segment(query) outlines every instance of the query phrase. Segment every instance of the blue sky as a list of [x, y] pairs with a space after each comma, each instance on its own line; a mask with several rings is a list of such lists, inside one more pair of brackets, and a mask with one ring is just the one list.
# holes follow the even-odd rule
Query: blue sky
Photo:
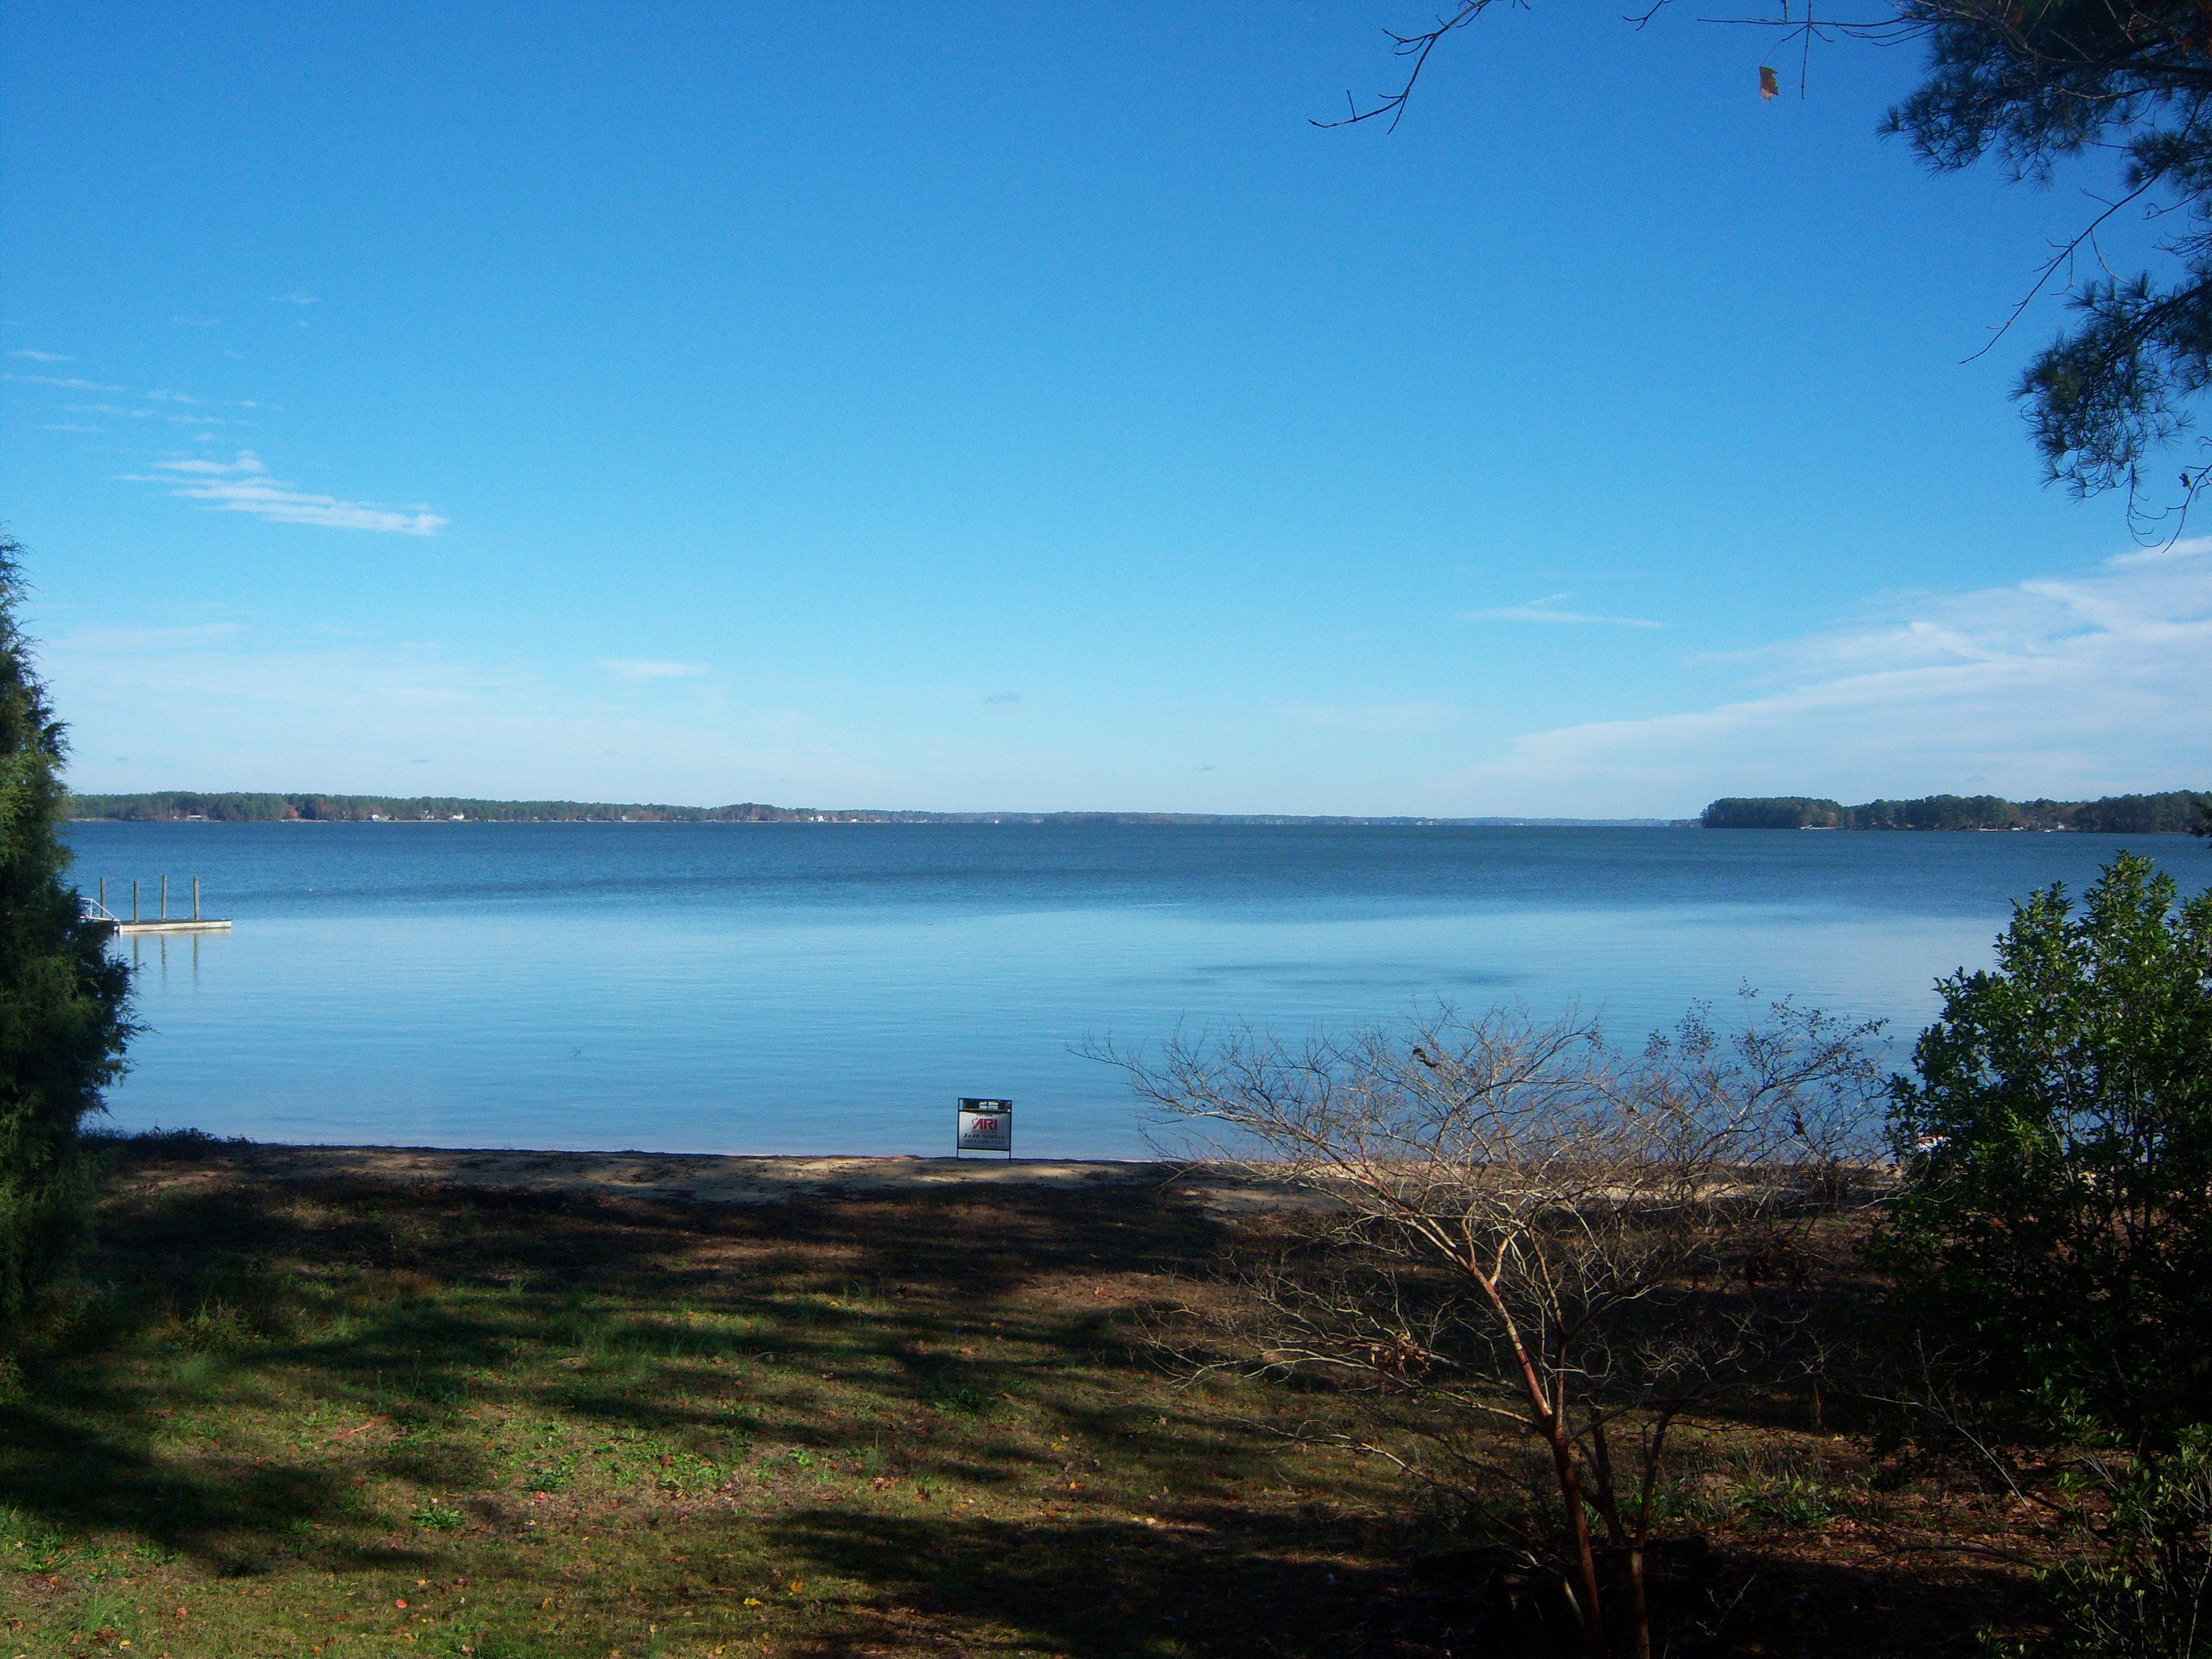
[[0, 197], [0, 510], [30, 552], [33, 626], [87, 789], [241, 787], [958, 808], [1678, 815], [1722, 793], [2076, 794], [2212, 781], [2212, 550], [2136, 548], [2117, 504], [2044, 490], [2007, 388], [2057, 319], [2049, 307], [1971, 363], [2096, 179], [2011, 191], [1990, 173], [1931, 180], [1873, 128], [1917, 69], [1911, 52], [1817, 53], [1808, 98], [1758, 99], [1759, 38], [1669, 12], [1643, 33], [1564, 4], [1494, 14], [1451, 43], [1398, 131], [1310, 125], [1390, 77], [1382, 27], [1426, 15], [1391, 3], [1125, 7], [40, 6], [6, 4]]

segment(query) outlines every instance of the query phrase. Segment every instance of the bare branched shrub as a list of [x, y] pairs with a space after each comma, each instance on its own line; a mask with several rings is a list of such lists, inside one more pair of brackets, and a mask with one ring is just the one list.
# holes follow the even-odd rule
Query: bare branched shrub
[[1559, 1518], [1553, 1547], [1591, 1654], [1607, 1653], [1607, 1604], [1629, 1652], [1651, 1651], [1644, 1563], [1668, 1431], [1686, 1412], [1807, 1364], [1811, 1333], [1804, 1283], [1819, 1226], [1863, 1186], [1880, 1077], [1867, 1048], [1874, 1031], [1781, 1002], [1731, 1033], [1718, 1030], [1702, 1006], [1638, 1054], [1622, 1055], [1578, 1017], [1542, 1022], [1516, 1008], [1464, 1019], [1445, 1007], [1417, 1015], [1407, 1027], [1292, 1044], [1248, 1030], [1170, 1042], [1157, 1055], [1094, 1043], [1087, 1051], [1127, 1072], [1163, 1139], [1310, 1194], [1267, 1249], [1246, 1251], [1226, 1269], [1237, 1292], [1174, 1339], [1190, 1367], [1329, 1376], [1448, 1430], [1443, 1442], [1370, 1448], [1478, 1496], [1503, 1479]]

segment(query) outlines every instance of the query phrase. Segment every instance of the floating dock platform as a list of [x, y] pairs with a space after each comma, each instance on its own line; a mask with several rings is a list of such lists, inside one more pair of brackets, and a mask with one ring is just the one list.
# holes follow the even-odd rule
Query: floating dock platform
[[85, 902], [86, 919], [105, 926], [112, 935], [195, 933], [231, 930], [232, 923], [228, 919], [204, 918], [200, 915], [199, 878], [191, 879], [191, 915], [188, 917], [171, 917], [168, 914], [168, 878], [161, 877], [158, 915], [153, 919], [143, 918], [140, 913], [138, 881], [131, 881], [131, 915], [127, 920], [109, 910], [106, 905], [106, 880], [100, 880], [98, 899]]

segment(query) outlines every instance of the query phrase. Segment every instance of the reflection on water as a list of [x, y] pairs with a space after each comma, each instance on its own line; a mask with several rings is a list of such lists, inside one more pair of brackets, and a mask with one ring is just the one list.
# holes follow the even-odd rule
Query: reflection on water
[[[155, 969], [159, 986], [166, 990], [169, 982], [169, 954], [170, 935], [159, 933], [149, 935], [132, 934], [128, 939], [131, 959], [142, 999], [146, 994], [145, 971], [149, 966]], [[199, 945], [202, 934], [196, 933], [179, 936], [190, 944], [189, 968], [191, 988], [198, 989], [200, 964]], [[155, 952], [149, 962], [149, 940]]]
[[[1018, 1099], [1025, 1153], [1134, 1155], [1143, 1146], [1116, 1077], [1068, 1052], [1087, 1035], [1152, 1042], [1177, 1028], [1245, 1021], [1290, 1033], [1394, 1016], [1419, 997], [1479, 1008], [1510, 997], [1545, 1012], [1577, 1002], [1626, 1041], [1673, 1021], [1693, 997], [1725, 1001], [1741, 985], [1893, 1023], [1905, 1039], [1934, 1007], [1936, 975], [1984, 962], [2013, 898], [2057, 878], [2080, 888], [2118, 844], [2092, 837], [1664, 831], [975, 827], [75, 824], [79, 879], [199, 876], [231, 933], [131, 938], [143, 1034], [112, 1102], [118, 1121], [301, 1140], [785, 1152], [946, 1152], [957, 1096]], [[2186, 839], [2159, 838], [2148, 848], [2196, 890], [2212, 875], [2212, 856]]]

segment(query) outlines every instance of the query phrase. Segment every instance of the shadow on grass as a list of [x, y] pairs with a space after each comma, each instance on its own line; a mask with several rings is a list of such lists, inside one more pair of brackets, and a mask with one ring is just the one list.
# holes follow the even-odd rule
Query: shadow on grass
[[[1347, 1558], [1345, 1539], [1257, 1516], [1152, 1528], [1105, 1516], [1036, 1526], [936, 1518], [888, 1519], [817, 1509], [789, 1516], [775, 1530], [778, 1544], [815, 1570], [865, 1580], [889, 1600], [834, 1632], [832, 1650], [877, 1651], [913, 1613], [1007, 1633], [1012, 1641], [1090, 1659], [1206, 1653], [1304, 1655], [1455, 1653], [1540, 1656], [1582, 1654], [1580, 1631], [1563, 1601], [1544, 1584], [1507, 1586], [1481, 1567], [1482, 1548], [1443, 1553], [1415, 1565]], [[1751, 1655], [1928, 1652], [1931, 1629], [1959, 1638], [2006, 1586], [1993, 1570], [1971, 1565], [1938, 1580], [1903, 1563], [1883, 1569], [1722, 1559], [1710, 1571], [1668, 1577], [1655, 1568], [1654, 1595], [1662, 1653], [1714, 1659]]]
[[[968, 1413], [1015, 1391], [1029, 1396], [1065, 1367], [1057, 1358], [981, 1364], [946, 1350], [975, 1336], [978, 1315], [1042, 1276], [1204, 1249], [1206, 1225], [1147, 1194], [1018, 1195], [993, 1200], [793, 1205], [744, 1210], [599, 1202], [350, 1182], [256, 1182], [250, 1147], [169, 1147], [124, 1142], [80, 1296], [17, 1347], [27, 1387], [0, 1411], [0, 1508], [70, 1529], [126, 1528], [225, 1571], [250, 1570], [276, 1540], [313, 1530], [324, 1558], [387, 1562], [415, 1553], [391, 1538], [392, 1518], [363, 1514], [359, 1486], [368, 1474], [451, 1487], [489, 1487], [502, 1477], [479, 1450], [441, 1443], [440, 1426], [471, 1403], [518, 1417], [557, 1413], [616, 1431], [657, 1434], [727, 1461], [732, 1435], [835, 1449], [848, 1443], [814, 1407], [813, 1384], [848, 1380], [921, 1415], [902, 1437], [927, 1451], [933, 1413]], [[1119, 1344], [1102, 1312], [1041, 1319], [1029, 1310], [1005, 1334], [1085, 1367], [1112, 1362]], [[287, 1419], [294, 1450], [228, 1462], [216, 1434], [180, 1431]], [[968, 1477], [1014, 1480], [1020, 1453], [968, 1445], [957, 1460]], [[338, 1468], [326, 1454], [374, 1425], [373, 1458]], [[726, 1397], [741, 1366], [744, 1399]]]
[[1391, 1570], [1320, 1560], [1310, 1553], [1319, 1540], [1279, 1524], [1150, 1527], [1106, 1516], [1036, 1524], [933, 1518], [861, 1517], [827, 1509], [791, 1515], [774, 1530], [777, 1544], [813, 1568], [866, 1581], [891, 1600], [888, 1610], [855, 1620], [847, 1636], [859, 1644], [880, 1638], [902, 1612], [948, 1617], [963, 1624], [998, 1625], [1057, 1651], [1104, 1658], [1182, 1651], [1341, 1651], [1382, 1609]]

